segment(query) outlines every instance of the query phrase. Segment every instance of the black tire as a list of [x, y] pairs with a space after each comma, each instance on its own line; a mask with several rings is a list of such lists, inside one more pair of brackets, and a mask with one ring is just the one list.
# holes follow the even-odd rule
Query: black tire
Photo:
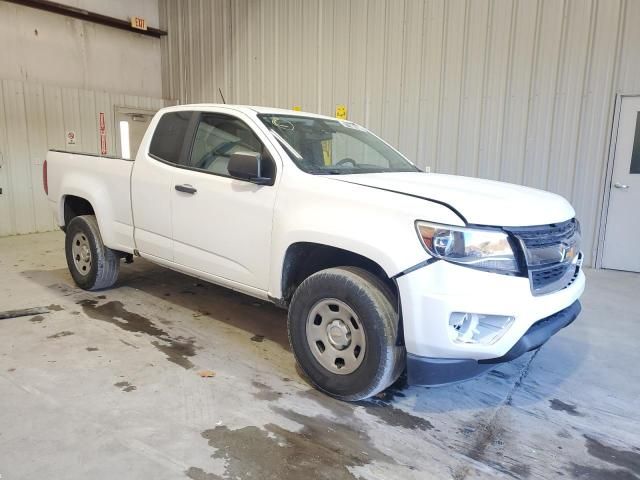
[[[305, 279], [295, 292], [290, 305], [288, 317], [289, 340], [298, 363], [310, 382], [318, 389], [335, 398], [346, 401], [358, 401], [377, 394], [395, 382], [403, 370], [405, 363], [405, 348], [396, 345], [398, 334], [398, 314], [394, 297], [387, 286], [376, 276], [365, 270], [353, 267], [328, 268]], [[353, 372], [345, 374], [333, 373], [319, 361], [311, 350], [314, 346], [307, 339], [307, 327], [312, 309], [326, 299], [336, 299], [347, 305], [357, 316], [363, 328], [366, 344], [365, 352], [360, 364]]]
[[[81, 288], [87, 290], [97, 290], [109, 288], [116, 282], [119, 273], [120, 261], [120, 255], [115, 251], [107, 247], [103, 243], [95, 216], [91, 215], [76, 216], [68, 223], [66, 230], [65, 249], [68, 268], [76, 284]], [[84, 241], [88, 242], [88, 247], [90, 254], [89, 260], [90, 264], [84, 263], [78, 266], [74, 258], [73, 248], [74, 240], [77, 242]]]

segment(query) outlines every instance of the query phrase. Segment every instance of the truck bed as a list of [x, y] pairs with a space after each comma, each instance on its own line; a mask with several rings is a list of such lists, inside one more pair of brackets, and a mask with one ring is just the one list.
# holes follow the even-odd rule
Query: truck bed
[[47, 154], [48, 199], [56, 213], [56, 219], [59, 226], [65, 226], [64, 205], [66, 196], [77, 196], [88, 200], [96, 214], [105, 245], [116, 250], [132, 252], [135, 247], [133, 236], [133, 223], [131, 207], [130, 182], [133, 165], [133, 161], [115, 157], [100, 156], [95, 154], [71, 152], [51, 149]]

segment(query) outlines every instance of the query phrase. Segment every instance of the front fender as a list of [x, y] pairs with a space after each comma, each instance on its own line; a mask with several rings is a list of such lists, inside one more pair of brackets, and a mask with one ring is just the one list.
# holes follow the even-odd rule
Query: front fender
[[295, 181], [283, 181], [275, 209], [272, 239], [272, 258], [270, 272], [270, 295], [276, 298], [282, 298], [281, 282], [285, 257], [288, 247], [299, 242], [307, 242], [339, 248], [358, 254], [378, 264], [390, 278], [403, 271], [429, 258], [418, 237], [415, 227], [415, 220], [420, 219], [455, 225], [462, 222], [448, 207], [421, 199], [332, 180], [306, 175], [297, 177]]

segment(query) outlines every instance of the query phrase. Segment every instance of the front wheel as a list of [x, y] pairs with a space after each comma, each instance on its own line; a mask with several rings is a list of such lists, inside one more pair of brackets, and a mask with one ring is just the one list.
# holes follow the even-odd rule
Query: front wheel
[[338, 399], [349, 401], [357, 401], [371, 396], [383, 390], [396, 380], [404, 368], [405, 354], [404, 347], [395, 345], [398, 334], [398, 317], [393, 296], [386, 285], [376, 276], [365, 270], [353, 267], [329, 268], [314, 274], [303, 281], [294, 294], [289, 310], [288, 321], [289, 338], [297, 362], [316, 388]]
[[66, 230], [65, 249], [68, 268], [76, 284], [86, 290], [97, 290], [111, 287], [118, 278], [120, 263], [120, 257], [117, 252], [107, 247], [103, 243], [95, 216], [91, 215], [76, 216], [69, 223]]

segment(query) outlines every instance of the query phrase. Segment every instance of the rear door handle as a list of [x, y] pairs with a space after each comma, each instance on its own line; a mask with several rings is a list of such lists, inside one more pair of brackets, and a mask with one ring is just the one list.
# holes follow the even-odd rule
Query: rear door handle
[[618, 182], [617, 181], [614, 185], [615, 188], [626, 190], [629, 188], [629, 185], [622, 184]]
[[191, 185], [187, 184], [182, 184], [184, 185], [175, 185], [175, 190], [185, 193], [190, 194], [195, 194], [198, 190]]

